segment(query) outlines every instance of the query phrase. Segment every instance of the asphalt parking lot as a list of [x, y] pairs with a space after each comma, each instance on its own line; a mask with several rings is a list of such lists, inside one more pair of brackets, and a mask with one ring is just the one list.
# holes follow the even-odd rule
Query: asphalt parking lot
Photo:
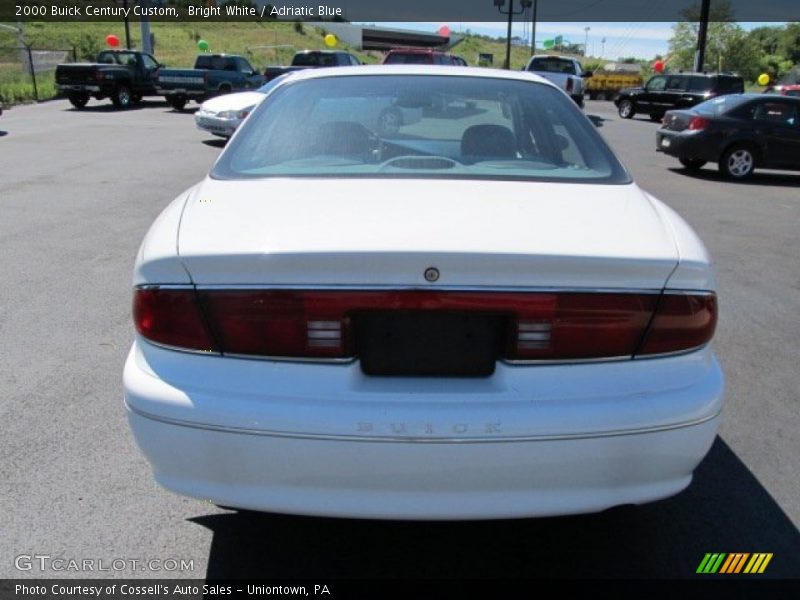
[[757, 173], [751, 183], [724, 182], [711, 165], [695, 175], [653, 149], [656, 125], [645, 119], [620, 120], [610, 102], [587, 102], [586, 111], [643, 188], [667, 202], [693, 224], [717, 262], [721, 315], [715, 344], [727, 377], [726, 406], [721, 434], [687, 492], [662, 502], [579, 517], [474, 523], [388, 523], [233, 513], [158, 489], [129, 432], [122, 403], [121, 370], [131, 339], [130, 278], [137, 247], [151, 222], [172, 198], [204, 176], [223, 145], [195, 129], [191, 113], [178, 113], [155, 101], [134, 110], [115, 113], [108, 103], [91, 102], [86, 111], [74, 111], [65, 100], [10, 109], [0, 117], [0, 359], [0, 507], [0, 577], [109, 576], [110, 572], [19, 571], [14, 558], [28, 554], [81, 559], [192, 560], [194, 569], [166, 572], [126, 568], [116, 574], [141, 576], [216, 577], [692, 577], [705, 552], [774, 552], [766, 576], [800, 577], [800, 318], [800, 174]]

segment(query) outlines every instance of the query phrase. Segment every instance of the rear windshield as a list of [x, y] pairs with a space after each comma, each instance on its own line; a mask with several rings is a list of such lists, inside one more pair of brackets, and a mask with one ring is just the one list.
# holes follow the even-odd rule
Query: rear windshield
[[332, 54], [312, 53], [306, 53], [302, 54], [296, 54], [293, 59], [292, 66], [306, 66], [310, 67], [319, 66], [336, 66], [337, 63], [336, 56]]
[[548, 57], [543, 57], [539, 58], [534, 58], [531, 62], [528, 68], [529, 71], [533, 71], [553, 73], [576, 74], [575, 66], [573, 61], [564, 59]]
[[236, 71], [236, 66], [232, 57], [216, 56], [208, 56], [202, 55], [197, 57], [195, 64], [195, 69], [220, 70]]
[[704, 114], [715, 116], [727, 113], [746, 103], [749, 99], [748, 97], [739, 95], [728, 95], [713, 98], [695, 106], [692, 110]]
[[280, 87], [254, 112], [223, 153], [211, 174], [217, 178], [250, 178], [295, 176], [457, 178], [544, 180], [580, 182], [628, 183], [630, 178], [583, 113], [557, 89], [540, 83], [502, 79], [435, 75], [368, 75], [328, 77], [290, 82]]

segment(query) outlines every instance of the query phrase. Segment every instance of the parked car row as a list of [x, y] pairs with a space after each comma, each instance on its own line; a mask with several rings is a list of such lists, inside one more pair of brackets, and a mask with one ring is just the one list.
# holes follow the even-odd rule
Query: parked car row
[[[148, 96], [163, 96], [174, 109], [182, 110], [190, 100], [201, 103], [210, 98], [238, 91], [256, 90], [265, 83], [283, 74], [311, 68], [362, 65], [357, 57], [347, 52], [331, 50], [306, 50], [296, 53], [290, 66], [268, 66], [263, 74], [259, 73], [244, 56], [204, 53], [197, 56], [193, 69], [167, 69], [149, 54], [133, 50], [104, 50], [99, 53], [95, 63], [70, 63], [57, 66], [55, 76], [57, 88], [67, 96], [74, 107], [82, 109], [92, 97], [98, 100], [109, 98], [117, 109], [127, 108]], [[467, 66], [462, 58], [431, 49], [404, 49], [391, 50], [384, 58], [385, 64], [445, 64]]]

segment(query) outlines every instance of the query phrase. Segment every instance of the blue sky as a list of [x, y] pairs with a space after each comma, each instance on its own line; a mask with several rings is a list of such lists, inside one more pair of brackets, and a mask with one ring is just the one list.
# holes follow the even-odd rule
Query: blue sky
[[[651, 60], [657, 54], [665, 55], [668, 49], [668, 41], [672, 34], [673, 23], [653, 22], [633, 23], [585, 23], [577, 22], [559, 23], [541, 22], [537, 24], [536, 40], [539, 48], [543, 40], [561, 35], [569, 42], [583, 44], [586, 37], [585, 27], [589, 27], [588, 47], [590, 55], [612, 60], [625, 56], [634, 56]], [[468, 29], [475, 33], [493, 36], [506, 36], [507, 24], [500, 22], [468, 23], [464, 22], [432, 23], [412, 22], [404, 23], [375, 23], [383, 27], [430, 31], [437, 31], [441, 25], [447, 25], [454, 34]], [[515, 21], [512, 33], [529, 40], [530, 24]], [[750, 29], [763, 23], [739, 23], [746, 29]], [[768, 25], [779, 25], [773, 22]], [[605, 44], [601, 43], [605, 37]]]

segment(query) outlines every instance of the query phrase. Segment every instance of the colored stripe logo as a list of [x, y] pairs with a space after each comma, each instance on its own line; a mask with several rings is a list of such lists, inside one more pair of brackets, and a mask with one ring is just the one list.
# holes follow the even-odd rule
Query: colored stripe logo
[[741, 573], [748, 574], [760, 574], [765, 572], [767, 566], [773, 557], [773, 553], [706, 553], [696, 571], [699, 574], [737, 574]]

